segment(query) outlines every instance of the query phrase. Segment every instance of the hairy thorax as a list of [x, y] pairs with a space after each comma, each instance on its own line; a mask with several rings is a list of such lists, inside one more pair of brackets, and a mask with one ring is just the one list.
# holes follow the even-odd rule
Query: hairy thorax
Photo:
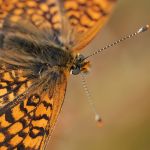
[[[69, 72], [74, 62], [74, 57], [71, 51], [61, 48], [61, 46], [57, 45], [49, 39], [48, 35], [45, 34], [45, 32], [35, 29], [31, 32], [29, 29], [15, 25], [9, 29], [9, 27], [8, 27], [2, 32], [0, 32], [0, 48], [2, 49], [0, 52], [0, 58], [4, 63], [11, 64], [22, 69], [26, 69], [27, 70], [35, 76], [43, 76], [41, 75], [50, 72], [56, 72], [60, 70], [60, 71]], [[18, 29], [19, 27], [20, 31]]]

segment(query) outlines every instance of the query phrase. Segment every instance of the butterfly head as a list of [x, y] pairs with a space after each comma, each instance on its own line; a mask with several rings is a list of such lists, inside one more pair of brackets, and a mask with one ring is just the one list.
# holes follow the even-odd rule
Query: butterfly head
[[89, 61], [87, 61], [85, 57], [81, 54], [77, 54], [74, 60], [74, 63], [72, 67], [71, 66], [71, 70], [70, 73], [74, 75], [77, 75], [81, 73], [81, 72], [84, 73], [88, 73], [90, 69], [90, 65], [91, 66]]

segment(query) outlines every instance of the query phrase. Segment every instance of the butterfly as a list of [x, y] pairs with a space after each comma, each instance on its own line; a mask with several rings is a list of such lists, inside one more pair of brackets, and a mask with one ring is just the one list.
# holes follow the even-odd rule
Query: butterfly
[[82, 72], [86, 72], [89, 65], [89, 62], [78, 52], [89, 43], [107, 20], [111, 13], [116, 0], [10, 0], [0, 0], [0, 150], [7, 150], [13, 149], [20, 150], [40, 150], [45, 149], [50, 138], [62, 106], [64, 100], [67, 82], [70, 72], [75, 75], [76, 75]]

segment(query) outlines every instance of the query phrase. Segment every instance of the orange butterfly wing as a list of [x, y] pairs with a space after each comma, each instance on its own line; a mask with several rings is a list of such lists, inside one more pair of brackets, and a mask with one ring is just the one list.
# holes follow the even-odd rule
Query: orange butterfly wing
[[[59, 113], [61, 109], [65, 93], [66, 86], [67, 80], [66, 82], [66, 77], [62, 72], [57, 74], [57, 79], [53, 78], [54, 74], [52, 72], [51, 77], [52, 81], [50, 87], [47, 91], [41, 93], [36, 86], [31, 91], [29, 90], [35, 83], [31, 80], [23, 78], [16, 76], [13, 72], [17, 71], [11, 70], [12, 71], [2, 72], [1, 74], [0, 91], [1, 97], [2, 95], [0, 114], [0, 150], [11, 149], [22, 149], [20, 150], [28, 149], [37, 150], [45, 148], [47, 142], [56, 122]], [[10, 89], [13, 85], [14, 89]]]
[[23, 20], [25, 19], [29, 20], [35, 25], [40, 28], [51, 28], [51, 30], [56, 30], [59, 28], [60, 28], [61, 17], [58, 5], [58, 2], [55, 0], [44, 0], [46, 1], [38, 0], [10, 0], [12, 1], [6, 0], [0, 0], [0, 26], [2, 27], [5, 20], [8, 19], [12, 22], [16, 22], [23, 19]]
[[79, 51], [87, 45], [94, 37], [101, 28], [106, 22], [112, 11], [112, 9], [114, 5], [117, 0], [63, 0], [63, 6], [65, 10], [65, 15], [66, 15], [71, 26], [71, 34], [69, 38], [73, 41], [70, 41], [72, 45], [71, 48], [74, 51]]
[[35, 1], [31, 0], [24, 1], [18, 0], [0, 0], [0, 27], [3, 27], [4, 20], [9, 19], [13, 22], [17, 22], [19, 20], [26, 19], [31, 21], [35, 25], [39, 28], [49, 28], [51, 32], [55, 32], [55, 37], [53, 38], [57, 38], [62, 44], [73, 51], [78, 51], [85, 47], [94, 37], [99, 30], [106, 22], [111, 13], [116, 0], [44, 0], [46, 1], [38, 0]]

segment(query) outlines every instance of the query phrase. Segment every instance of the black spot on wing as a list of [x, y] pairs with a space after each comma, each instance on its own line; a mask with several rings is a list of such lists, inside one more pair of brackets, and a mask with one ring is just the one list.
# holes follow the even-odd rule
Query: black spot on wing
[[26, 150], [26, 149], [23, 143], [19, 144], [16, 148], [18, 149], [16, 150]]
[[37, 120], [41, 120], [42, 119], [49, 120], [49, 118], [45, 113], [44, 115], [38, 116], [34, 116], [34, 118], [32, 119]]
[[36, 94], [33, 95], [31, 95], [28, 99], [27, 105], [30, 106], [35, 106], [35, 108], [40, 101], [40, 96]]
[[28, 111], [27, 110], [24, 106], [24, 103], [22, 101], [20, 104], [20, 110], [26, 114], [27, 114]]
[[49, 106], [52, 111], [53, 107], [51, 103], [47, 103], [45, 100], [41, 103], [45, 106], [43, 107], [46, 107], [47, 109]]
[[45, 132], [44, 128], [40, 127], [32, 127], [32, 130], [31, 128], [29, 135], [31, 136], [29, 137], [35, 138], [39, 136], [44, 136]]
[[15, 122], [15, 118], [13, 117], [11, 109], [10, 110], [9, 109], [5, 115], [6, 122], [7, 120], [10, 124], [11, 123]]
[[25, 138], [28, 133], [26, 133], [22, 131], [21, 133], [20, 131], [18, 135], [23, 138]]

